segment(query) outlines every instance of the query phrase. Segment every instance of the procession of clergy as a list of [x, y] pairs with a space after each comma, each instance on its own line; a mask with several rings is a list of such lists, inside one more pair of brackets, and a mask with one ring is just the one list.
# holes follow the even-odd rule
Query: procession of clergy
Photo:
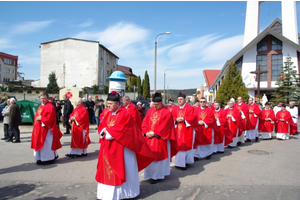
[[[212, 107], [208, 107], [205, 97], [199, 100], [199, 106], [191, 106], [186, 101], [186, 95], [182, 92], [178, 94], [177, 100], [178, 106], [173, 105], [174, 101], [170, 99], [168, 108], [162, 104], [162, 97], [160, 93], [155, 93], [151, 103], [151, 107], [147, 112], [145, 117], [142, 121], [136, 108], [129, 98], [123, 98], [123, 106], [120, 105], [121, 97], [117, 92], [113, 91], [107, 97], [107, 106], [100, 116], [100, 123], [98, 129], [100, 148], [98, 159], [97, 170], [95, 178], [98, 183], [97, 190], [97, 199], [121, 199], [134, 198], [140, 194], [138, 172], [144, 169], [144, 178], [149, 180], [150, 184], [156, 184], [170, 174], [170, 165], [173, 155], [175, 167], [181, 170], [187, 170], [189, 165], [202, 158], [210, 159], [213, 153], [224, 153], [224, 147], [233, 148], [245, 142], [244, 136], [246, 135], [246, 142], [258, 141], [258, 129], [261, 133], [262, 139], [271, 139], [275, 126], [277, 130], [276, 138], [284, 140], [289, 139], [289, 136], [297, 132], [298, 109], [291, 105], [288, 112], [285, 103], [281, 105], [280, 110], [273, 111], [268, 103], [262, 111], [251, 97], [248, 104], [244, 103], [242, 98], [238, 97], [236, 104], [232, 98], [229, 102], [226, 109], [221, 109], [220, 104], [216, 101]], [[32, 134], [31, 148], [34, 149], [34, 157], [37, 165], [52, 164], [58, 157], [57, 150], [62, 147], [60, 141], [62, 134], [56, 124], [56, 118], [54, 106], [48, 101], [48, 94], [41, 94], [41, 104], [36, 112]], [[78, 98], [75, 103], [76, 107], [70, 116], [71, 128], [71, 150], [65, 155], [72, 158], [87, 156], [87, 148], [90, 143], [89, 134], [89, 117], [86, 109], [83, 105], [82, 99]]]

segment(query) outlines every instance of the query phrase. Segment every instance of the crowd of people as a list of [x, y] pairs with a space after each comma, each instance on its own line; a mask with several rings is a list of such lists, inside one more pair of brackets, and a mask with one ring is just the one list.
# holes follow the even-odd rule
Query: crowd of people
[[[91, 95], [86, 101], [83, 97], [75, 100], [75, 109], [66, 96], [63, 97], [64, 103], [58, 102], [44, 93], [40, 98], [41, 104], [35, 113], [31, 142], [31, 147], [34, 151], [34, 159], [38, 165], [54, 163], [58, 157], [57, 150], [62, 147], [60, 139], [63, 135], [59, 127], [59, 122], [58, 118], [63, 117], [63, 123], [66, 129], [66, 134], [71, 134], [71, 141], [70, 150], [65, 156], [72, 158], [86, 156], [88, 146], [91, 142], [89, 135], [89, 127], [95, 115], [99, 137], [100, 147], [96, 174], [95, 178], [98, 183], [97, 192], [97, 199], [118, 199], [133, 198], [139, 195], [139, 177], [138, 172], [144, 169], [144, 179], [149, 179], [149, 184], [156, 184], [170, 174], [170, 167], [173, 156], [175, 167], [181, 170], [187, 170], [189, 166], [200, 159], [209, 159], [215, 154], [224, 153], [226, 146], [229, 150], [246, 142], [259, 141], [259, 130], [263, 139], [271, 139], [275, 137], [280, 140], [288, 140], [290, 135], [297, 134], [298, 109], [291, 101], [288, 107], [285, 103], [280, 103], [272, 110], [268, 101], [263, 109], [259, 107], [251, 96], [248, 103], [243, 102], [243, 98], [238, 96], [236, 104], [233, 98], [228, 101], [226, 107], [222, 109], [219, 102], [214, 102], [211, 106], [203, 96], [193, 106], [187, 103], [185, 94], [180, 92], [177, 97], [177, 107], [171, 98], [168, 107], [164, 106], [161, 93], [155, 93], [152, 99], [151, 106], [144, 117], [139, 110], [144, 110], [139, 102], [136, 107], [128, 96], [122, 97], [115, 91], [108, 94], [105, 108], [103, 99], [93, 101]], [[5, 138], [9, 141], [20, 142], [20, 132], [18, 126], [22, 120], [15, 115], [20, 115], [14, 99], [9, 99], [7, 108], [3, 109]]]

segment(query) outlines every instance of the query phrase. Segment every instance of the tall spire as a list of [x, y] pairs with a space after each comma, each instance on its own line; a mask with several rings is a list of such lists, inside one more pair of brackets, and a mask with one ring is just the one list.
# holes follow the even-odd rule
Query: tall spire
[[294, 1], [282, 1], [281, 5], [282, 9], [282, 32], [283, 36], [296, 43], [297, 44], [299, 44], [298, 37], [297, 17], [296, 8], [296, 2]]
[[244, 47], [252, 41], [259, 33], [259, 29], [260, 11], [260, 1], [247, 1], [246, 17], [245, 22], [244, 38], [243, 47]]

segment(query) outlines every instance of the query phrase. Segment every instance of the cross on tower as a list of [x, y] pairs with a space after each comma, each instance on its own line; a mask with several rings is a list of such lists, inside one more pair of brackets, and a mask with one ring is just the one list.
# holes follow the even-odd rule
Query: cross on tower
[[253, 71], [249, 73], [256, 74], [257, 80], [257, 92], [258, 100], [260, 103], [260, 75], [266, 73], [268, 73], [268, 71], [261, 71], [260, 69], [260, 65], [258, 65], [256, 71]]

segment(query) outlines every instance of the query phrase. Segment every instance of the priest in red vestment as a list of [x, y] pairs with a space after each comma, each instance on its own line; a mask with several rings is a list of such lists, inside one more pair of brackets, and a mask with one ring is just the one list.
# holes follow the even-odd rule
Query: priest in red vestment
[[57, 150], [62, 147], [60, 140], [62, 134], [56, 124], [56, 113], [55, 109], [51, 103], [49, 102], [49, 98], [48, 94], [44, 93], [40, 97], [41, 103], [36, 112], [34, 119], [33, 129], [32, 133], [31, 144], [31, 148], [34, 149], [34, 156], [35, 160], [38, 165], [43, 164], [50, 164], [54, 162], [58, 157]]
[[136, 107], [132, 102], [130, 98], [128, 96], [124, 96], [123, 99], [123, 106], [130, 114], [133, 118], [136, 123], [137, 123], [138, 127], [140, 127], [140, 129], [142, 125], [142, 121], [139, 113]]
[[149, 166], [145, 168], [144, 173], [144, 179], [150, 179], [150, 183], [154, 184], [165, 178], [165, 176], [170, 175], [170, 165], [171, 159], [177, 152], [177, 147], [176, 138], [173, 120], [172, 114], [169, 111], [162, 103], [162, 97], [160, 93], [155, 93], [153, 99], [153, 107], [148, 110], [142, 124], [142, 132], [146, 140], [149, 147], [153, 153], [155, 159]]
[[76, 107], [73, 111], [70, 116], [71, 126], [71, 146], [70, 144], [71, 149], [70, 150], [66, 156], [71, 158], [85, 156], [87, 155], [87, 148], [88, 146], [91, 142], [89, 136], [89, 114], [87, 110], [84, 106], [81, 98], [78, 98], [75, 102]]
[[275, 119], [276, 121], [277, 131], [276, 138], [278, 139], [285, 140], [289, 139], [289, 136], [294, 134], [296, 129], [296, 127], [292, 119], [292, 117], [289, 111], [287, 110], [286, 109], [286, 105], [284, 102], [281, 106], [281, 110], [277, 112]]
[[172, 113], [173, 108], [177, 106], [174, 105], [174, 100], [173, 99], [169, 99], [169, 100], [168, 104], [169, 102], [168, 110]]
[[247, 121], [247, 125], [246, 138], [247, 138], [246, 142], [251, 142], [252, 139], [255, 139], [255, 141], [258, 141], [258, 125], [261, 112], [261, 110], [257, 104], [255, 103], [253, 98], [251, 96], [249, 99], [248, 109], [249, 107], [249, 120]]
[[189, 105], [186, 101], [186, 96], [184, 93], [180, 92], [177, 99], [179, 105], [173, 109], [172, 113], [175, 125], [175, 129], [177, 140], [178, 152], [175, 158], [175, 167], [183, 170], [187, 169], [188, 164], [194, 164], [194, 144], [200, 144], [198, 138], [195, 138], [196, 132], [198, 128], [197, 119], [193, 106]]
[[199, 141], [199, 143], [195, 142], [195, 146], [194, 159], [197, 160], [200, 158], [203, 158], [210, 159], [212, 154], [213, 154], [214, 134], [214, 130], [216, 127], [214, 116], [212, 109], [207, 106], [206, 105], [206, 98], [201, 96], [200, 101], [200, 107], [196, 109], [195, 110], [196, 115], [198, 124], [196, 135], [197, 140], [195, 141]]
[[141, 130], [134, 121], [134, 120], [124, 107], [120, 106], [120, 96], [117, 92], [113, 91], [108, 94], [107, 105], [109, 110], [100, 124], [98, 130], [101, 142], [98, 160], [97, 171], [95, 179], [98, 183], [97, 192], [97, 199], [122, 199], [133, 198], [139, 195], [140, 192], [139, 187], [139, 177], [138, 172], [148, 166], [154, 159], [154, 157], [142, 134]]
[[273, 109], [270, 108], [270, 104], [271, 103], [267, 102], [265, 104], [265, 109], [262, 110], [260, 119], [259, 120], [259, 126], [258, 130], [261, 131], [261, 135], [262, 139], [272, 139], [272, 134], [274, 129], [275, 121], [275, 115]]
[[249, 120], [249, 110], [248, 105], [243, 102], [243, 98], [241, 96], [237, 98], [238, 103], [235, 103], [234, 107], [240, 112], [241, 116], [241, 120], [239, 128], [238, 140], [237, 145], [239, 146], [243, 143], [245, 142], [244, 136], [247, 129], [247, 123]]
[[238, 140], [239, 128], [240, 120], [241, 116], [239, 112], [235, 107], [234, 109], [234, 102], [235, 101], [231, 100], [228, 103], [228, 108], [224, 110], [226, 117], [229, 130], [232, 136], [232, 143], [228, 144], [228, 148], [232, 148], [236, 147]]
[[224, 153], [224, 146], [226, 146], [232, 142], [233, 141], [231, 132], [229, 131], [228, 130], [228, 125], [227, 123], [225, 111], [221, 109], [221, 106], [219, 102], [215, 102], [214, 105], [214, 117], [216, 122], [216, 126], [215, 130], [214, 139], [213, 152], [216, 153]]

